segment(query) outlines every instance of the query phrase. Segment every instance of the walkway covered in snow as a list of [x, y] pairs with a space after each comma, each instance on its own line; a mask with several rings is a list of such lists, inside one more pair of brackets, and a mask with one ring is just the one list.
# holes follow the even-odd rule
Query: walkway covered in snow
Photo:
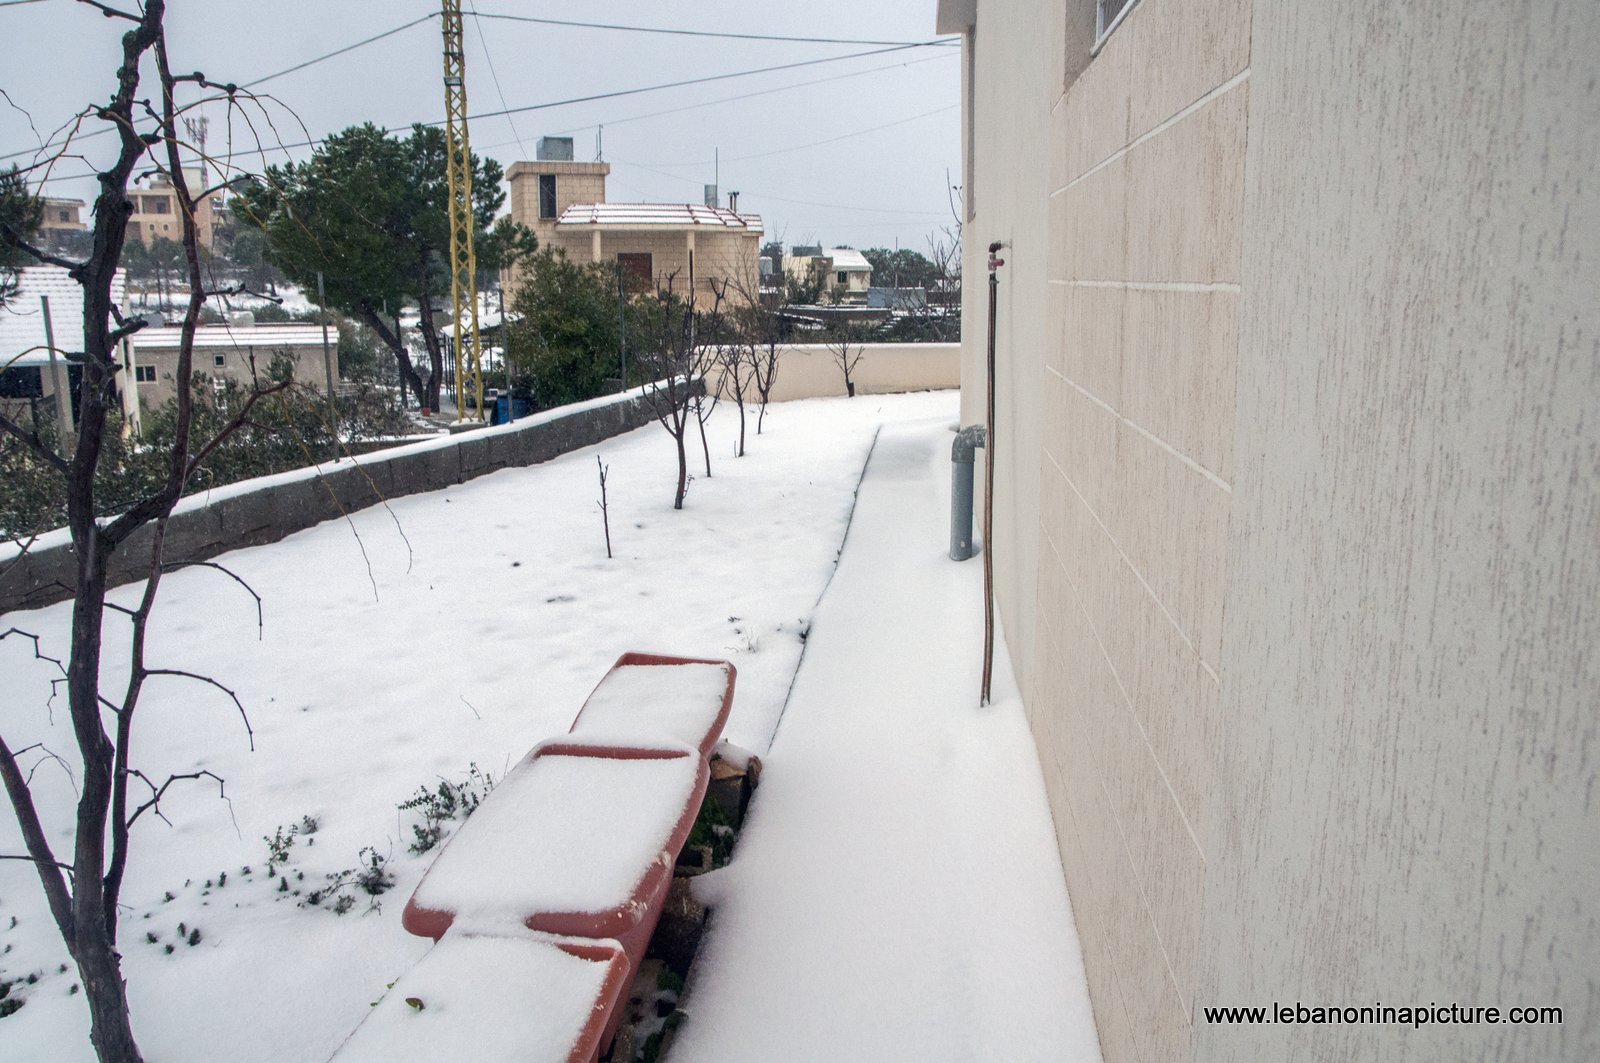
[[715, 908], [672, 1057], [680, 1063], [1023, 1060], [1098, 1061], [1100, 1057], [1076, 938], [1033, 744], [1003, 648], [997, 653], [996, 704], [979, 709], [982, 578], [980, 562], [954, 563], [946, 558], [950, 418], [892, 422], [881, 430], [869, 460], [839, 567], [816, 612], [802, 664], [764, 767], [762, 782], [731, 865], [697, 881], [697, 893]]

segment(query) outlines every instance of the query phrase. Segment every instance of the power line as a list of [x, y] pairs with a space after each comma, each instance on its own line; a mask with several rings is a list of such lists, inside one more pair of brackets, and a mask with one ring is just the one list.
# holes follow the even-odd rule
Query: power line
[[[474, 24], [478, 32], [480, 42], [491, 78], [503, 108], [509, 107], [495, 70], [486, 37], [483, 31], [481, 20], [476, 19], [477, 11], [469, 9], [468, 13], [476, 18]], [[507, 114], [507, 121], [510, 128], [523, 157], [527, 157], [528, 153], [513, 119]]]
[[813, 79], [767, 89], [754, 91], [628, 117], [607, 119], [603, 122], [564, 130], [554, 135], [564, 135], [583, 131], [601, 124], [616, 125], [678, 113], [731, 102], [737, 102], [830, 82], [858, 77], [873, 73], [952, 58], [956, 56], [947, 54], [901, 63], [893, 63], [826, 77]]
[[[901, 215], [927, 217], [943, 216], [945, 212], [939, 211], [911, 211], [898, 209], [867, 207], [824, 203], [794, 199], [762, 193], [758, 190], [746, 188], [741, 192], [755, 198], [775, 200], [773, 201], [832, 209], [862, 212], [877, 215]], [[620, 159], [612, 159], [617, 165], [631, 166], [686, 184], [699, 184], [696, 180], [663, 171], [648, 165], [630, 162]]]
[[756, 34], [623, 25], [561, 20], [529, 16], [487, 13], [473, 13], [477, 19], [491, 19], [567, 27], [679, 36], [777, 42], [915, 47], [928, 46], [950, 46], [960, 43], [957, 38], [943, 38], [920, 42]]
[[926, 44], [908, 44], [837, 56], [781, 64], [749, 70], [702, 77], [626, 90], [622, 90], [471, 115], [472, 120], [598, 101], [749, 76], [847, 60], [930, 46]]
[[[239, 84], [240, 88], [250, 88], [304, 69], [379, 41], [437, 17], [437, 11], [365, 39], [267, 75]], [[12, 159], [63, 146], [62, 144], [45, 144], [36, 149], [29, 149], [0, 155], [0, 161]], [[107, 127], [72, 137], [73, 142], [85, 140], [115, 132], [115, 128]], [[5, 0], [0, 6], [8, 6], [16, 3], [35, 2], [35, 0]]]
[[240, 88], [251, 88], [304, 69], [379, 41], [437, 17], [439, 12], [430, 13], [399, 26], [328, 53], [265, 76], [240, 84]]
[[[719, 161], [730, 162], [746, 161], [770, 157], [838, 142], [906, 124], [936, 115], [958, 109], [960, 105], [950, 105], [905, 118], [821, 140], [774, 150], [740, 156], [735, 156]], [[661, 162], [654, 165], [673, 167], [690, 167], [711, 165], [712, 159], [694, 162], [674, 163]]]

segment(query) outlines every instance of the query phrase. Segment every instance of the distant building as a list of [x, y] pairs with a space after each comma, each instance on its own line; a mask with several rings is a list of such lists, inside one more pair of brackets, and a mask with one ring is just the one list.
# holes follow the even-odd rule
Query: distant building
[[542, 247], [562, 248], [573, 261], [617, 263], [630, 290], [645, 291], [672, 278], [674, 291], [687, 293], [692, 271], [696, 298], [705, 303], [724, 282], [753, 299], [760, 283], [758, 258], [763, 227], [759, 216], [736, 211], [736, 194], [730, 195], [730, 207], [684, 203], [656, 204], [623, 204], [606, 202], [605, 180], [610, 171], [609, 163], [572, 161], [571, 138], [542, 138], [535, 161], [516, 162], [507, 171], [511, 187], [511, 218], [535, 232]]
[[87, 231], [87, 226], [81, 215], [87, 204], [83, 200], [46, 197], [41, 200], [42, 210], [40, 229], [48, 235]]
[[[180, 240], [183, 236], [177, 192], [169, 176], [163, 172], [139, 180], [128, 192], [128, 197], [134, 208], [128, 223], [128, 238], [149, 247], [156, 239]], [[212, 247], [216, 230], [225, 223], [224, 198], [221, 190], [202, 196], [210, 184], [204, 169], [186, 167], [183, 172], [190, 195], [199, 197], [195, 205], [195, 219], [199, 245], [208, 249]]]
[[872, 269], [870, 262], [858, 251], [846, 248], [823, 248], [819, 246], [796, 245], [783, 261], [784, 273], [799, 283], [820, 283], [823, 301], [865, 305], [871, 285]]

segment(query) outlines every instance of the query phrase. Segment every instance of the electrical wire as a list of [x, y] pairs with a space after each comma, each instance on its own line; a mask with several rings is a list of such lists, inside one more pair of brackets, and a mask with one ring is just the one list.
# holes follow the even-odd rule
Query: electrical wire
[[[362, 40], [273, 73], [239, 84], [239, 88], [251, 88], [348, 53], [394, 35], [438, 16], [434, 12]], [[28, 149], [0, 155], [0, 161], [21, 157], [63, 146], [62, 144], [45, 144], [36, 149]], [[85, 140], [115, 132], [114, 128], [109, 127], [74, 136], [73, 142]], [[14, 3], [35, 2], [35, 0], [6, 0], [6, 4]]]
[[[905, 118], [821, 140], [763, 152], [720, 159], [720, 162], [738, 162], [766, 158], [834, 143], [906, 124], [940, 114], [959, 109], [959, 105], [951, 105]], [[699, 167], [713, 164], [714, 159], [680, 163], [656, 162], [651, 165], [673, 167]]]
[[[509, 107], [495, 69], [481, 21], [476, 19], [476, 10], [469, 7], [469, 13], [475, 17], [474, 25], [477, 30], [487, 67], [503, 108]], [[513, 119], [507, 114], [506, 119], [521, 153], [525, 159], [529, 154]]]
[[474, 18], [489, 19], [567, 27], [679, 36], [759, 41], [848, 45], [884, 45], [908, 47], [935, 46], [947, 47], [959, 44], [959, 38], [942, 38], [921, 42], [773, 35], [651, 27], [561, 20], [521, 15], [472, 12]]

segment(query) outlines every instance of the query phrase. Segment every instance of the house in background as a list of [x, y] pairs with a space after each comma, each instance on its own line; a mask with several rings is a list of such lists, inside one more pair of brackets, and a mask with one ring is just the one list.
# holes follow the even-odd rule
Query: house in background
[[[182, 234], [178, 196], [172, 181], [167, 174], [159, 172], [139, 179], [127, 192], [134, 209], [128, 221], [127, 237], [149, 247], [156, 239], [181, 240]], [[195, 204], [195, 222], [200, 246], [209, 249], [213, 246], [216, 230], [227, 222], [223, 191], [214, 191], [207, 195], [200, 195], [210, 184], [205, 168], [186, 168], [183, 173], [190, 195], [199, 197]]]
[[[255, 324], [242, 323], [197, 326], [191, 356], [192, 373], [218, 380], [232, 380], [248, 387], [254, 379], [266, 379], [275, 357], [288, 357], [297, 383], [325, 392], [327, 371], [324, 359], [324, 326], [315, 324]], [[182, 329], [177, 327], [144, 328], [133, 335], [132, 342], [138, 400], [146, 410], [154, 410], [177, 395], [177, 367]], [[337, 348], [337, 335], [327, 336], [328, 350]], [[332, 367], [337, 382], [337, 363]]]
[[[965, 276], [984, 277], [988, 244], [999, 241], [992, 552], [998, 611], [1037, 745], [1106, 1063], [1600, 1058], [1600, 653], [1600, 281], [1600, 87], [1593, 75], [1600, 5], [1538, 0], [1499, 6], [1340, 0], [939, 0], [937, 30], [963, 34]], [[1378, 1004], [1499, 1007], [1501, 1023], [1275, 1022], [1274, 1004], [1373, 1009]], [[963, 422], [984, 422], [988, 285], [968, 283], [963, 308]], [[1509, 1008], [1561, 1007], [1563, 1019], [1509, 1024]], [[1220, 1021], [1207, 1008], [1266, 1007], [1266, 1022]]]
[[[606, 202], [605, 181], [611, 167], [605, 162], [573, 162], [572, 139], [545, 137], [539, 141], [536, 160], [513, 163], [508, 171], [512, 219], [535, 232], [542, 246], [562, 249], [572, 261], [614, 263], [629, 290], [646, 291], [672, 277], [674, 291], [687, 294], [692, 271], [696, 300], [705, 305], [725, 283], [739, 301], [755, 299], [760, 287], [758, 256], [763, 231], [760, 216], [738, 213], [735, 193], [727, 209], [715, 204], [618, 204]], [[508, 286], [514, 289], [517, 283], [514, 271]]]
[[820, 288], [819, 302], [866, 305], [868, 291], [871, 287], [872, 267], [866, 258], [858, 251], [846, 248], [824, 248], [819, 245], [795, 245], [783, 259], [785, 275], [799, 284], [817, 284]]
[[40, 230], [48, 237], [58, 240], [66, 234], [86, 232], [88, 227], [82, 216], [87, 204], [82, 200], [46, 197], [41, 199], [41, 207]]
[[[45, 408], [75, 425], [79, 368], [83, 338], [83, 289], [64, 268], [55, 266], [29, 266], [14, 271], [18, 290], [0, 309], [0, 407], [16, 422], [32, 427], [33, 417]], [[124, 340], [117, 353], [120, 369], [115, 378], [127, 423], [137, 432], [140, 415], [131, 388], [124, 386], [133, 369], [131, 344]], [[130, 315], [124, 270], [114, 273], [111, 298], [125, 316]], [[53, 336], [56, 357], [52, 360], [49, 340]], [[45, 316], [45, 301], [49, 308], [48, 328]], [[58, 393], [66, 399], [58, 403]]]

